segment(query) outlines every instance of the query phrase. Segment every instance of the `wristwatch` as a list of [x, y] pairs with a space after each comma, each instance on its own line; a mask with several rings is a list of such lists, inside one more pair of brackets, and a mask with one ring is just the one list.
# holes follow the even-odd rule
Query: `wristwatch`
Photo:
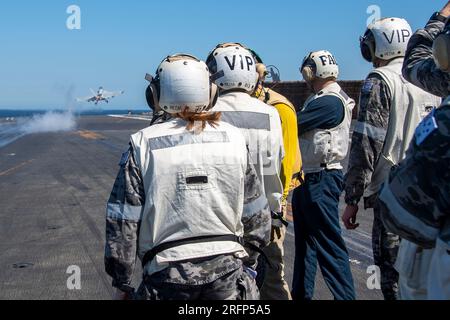
[[436, 20], [441, 22], [446, 23], [447, 19], [449, 18], [444, 16], [439, 12], [435, 12], [431, 17], [430, 20]]

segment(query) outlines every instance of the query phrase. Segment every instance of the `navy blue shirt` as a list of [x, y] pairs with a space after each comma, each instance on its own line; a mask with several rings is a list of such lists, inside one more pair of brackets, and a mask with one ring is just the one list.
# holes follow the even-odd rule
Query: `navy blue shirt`
[[343, 102], [338, 97], [328, 95], [319, 98], [310, 103], [305, 109], [297, 113], [298, 120], [299, 136], [307, 132], [317, 129], [331, 129], [336, 127], [341, 124], [344, 119], [345, 113], [345, 108]]

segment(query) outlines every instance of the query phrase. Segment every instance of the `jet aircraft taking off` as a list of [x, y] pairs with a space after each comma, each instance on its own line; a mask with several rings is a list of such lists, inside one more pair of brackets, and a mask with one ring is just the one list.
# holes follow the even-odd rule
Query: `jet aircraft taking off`
[[103, 89], [103, 87], [100, 87], [97, 92], [91, 89], [92, 96], [87, 97], [83, 98], [77, 98], [78, 103], [79, 102], [94, 102], [96, 106], [98, 103], [103, 102], [109, 103], [109, 100], [117, 96], [124, 94], [124, 91], [110, 92]]

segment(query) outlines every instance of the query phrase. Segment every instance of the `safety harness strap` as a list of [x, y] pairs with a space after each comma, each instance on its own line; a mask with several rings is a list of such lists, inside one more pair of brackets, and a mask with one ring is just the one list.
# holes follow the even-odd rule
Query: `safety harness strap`
[[287, 222], [284, 218], [284, 217], [282, 213], [278, 213], [272, 212], [272, 219], [275, 220], [279, 220], [286, 228], [289, 227], [289, 222]]
[[244, 246], [243, 238], [233, 235], [222, 235], [220, 236], [203, 236], [190, 238], [168, 242], [159, 245], [155, 247], [149, 251], [145, 254], [142, 260], [142, 266], [145, 267], [147, 263], [153, 260], [157, 254], [169, 249], [180, 246], [184, 245], [201, 243], [208, 242], [216, 242], [229, 241], [236, 242]]

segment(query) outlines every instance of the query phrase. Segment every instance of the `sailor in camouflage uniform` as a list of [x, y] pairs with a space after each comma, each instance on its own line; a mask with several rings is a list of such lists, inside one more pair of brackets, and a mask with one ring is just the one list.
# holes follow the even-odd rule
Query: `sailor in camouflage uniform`
[[[438, 96], [445, 98], [450, 95], [450, 73], [442, 70], [436, 64], [433, 54], [433, 44], [435, 39], [443, 32], [445, 25], [447, 13], [445, 8], [442, 12], [433, 14], [424, 29], [420, 29], [411, 37], [406, 54], [403, 69], [403, 76], [410, 82], [426, 91]], [[450, 14], [450, 5], [448, 10]]]
[[[386, 300], [396, 300], [398, 291], [398, 273], [394, 267], [400, 242], [398, 235], [388, 232], [381, 219], [378, 201], [378, 194], [392, 166], [398, 164], [404, 157], [413, 135], [415, 128], [427, 113], [440, 104], [440, 99], [419, 89], [405, 81], [402, 76], [403, 59], [412, 31], [406, 20], [398, 18], [386, 18], [375, 22], [369, 26], [365, 34], [361, 39], [361, 53], [366, 60], [373, 63], [375, 68], [369, 75], [365, 81], [362, 88], [358, 121], [355, 126], [354, 131], [348, 171], [345, 182], [346, 198], [347, 207], [343, 217], [343, 221], [348, 229], [357, 229], [356, 218], [359, 200], [364, 198], [365, 209], [373, 208], [374, 216], [372, 236], [372, 241], [374, 261], [381, 271], [381, 289]], [[388, 37], [393, 34], [400, 34], [400, 37]]]
[[[391, 171], [390, 177], [380, 195], [383, 219], [387, 227], [415, 246], [407, 245], [401, 247], [397, 264], [400, 275], [407, 279], [406, 286], [401, 289], [401, 295], [405, 294], [407, 299], [450, 299], [450, 176], [450, 99], [447, 97], [441, 107], [430, 114], [419, 126], [405, 160]], [[449, 49], [450, 45], [450, 27], [447, 20], [450, 15], [450, 1], [442, 11], [434, 14], [424, 29], [418, 31], [412, 38], [409, 44], [403, 70], [404, 76], [414, 84], [434, 94], [443, 96], [449, 96], [450, 74]]]
[[[216, 94], [205, 63], [191, 56], [177, 55], [165, 59], [161, 65], [157, 76], [152, 82], [152, 90], [158, 90], [154, 103], [161, 106], [174, 116], [172, 120], [149, 127], [132, 136], [129, 151], [124, 154], [120, 163], [121, 167], [107, 206], [105, 262], [105, 270], [113, 279], [112, 285], [116, 288], [116, 299], [185, 300], [259, 300], [259, 292], [255, 283], [258, 253], [270, 240], [271, 215], [268, 202], [262, 191], [262, 186], [248, 154], [244, 138], [239, 130], [230, 125], [220, 121], [220, 112], [207, 112], [214, 106]], [[143, 262], [143, 281], [136, 293], [131, 283], [137, 257]], [[174, 86], [183, 86], [182, 90]]]

